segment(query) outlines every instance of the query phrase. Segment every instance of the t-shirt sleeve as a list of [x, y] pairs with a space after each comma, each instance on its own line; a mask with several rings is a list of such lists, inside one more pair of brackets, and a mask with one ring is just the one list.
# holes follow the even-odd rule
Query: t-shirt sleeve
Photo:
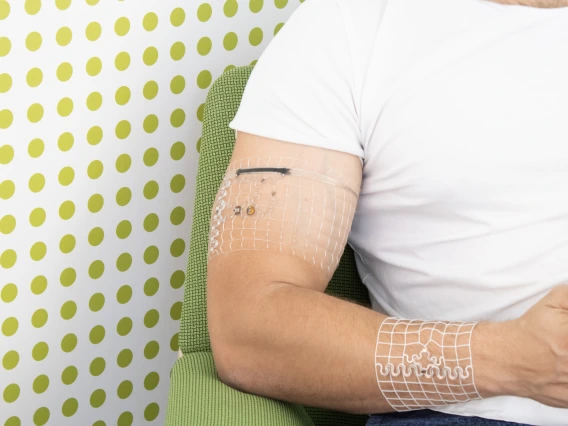
[[353, 88], [354, 79], [351, 55], [342, 17], [336, 0], [307, 0], [294, 11], [285, 24], [261, 54], [247, 82], [239, 108], [234, 118], [228, 125], [232, 129], [284, 141], [346, 152], [360, 157], [363, 163], [364, 153], [358, 117], [354, 101]]

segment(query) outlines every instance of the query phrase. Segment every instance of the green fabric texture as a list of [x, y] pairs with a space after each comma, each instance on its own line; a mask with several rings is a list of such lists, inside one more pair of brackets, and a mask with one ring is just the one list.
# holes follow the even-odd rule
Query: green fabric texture
[[[343, 413], [330, 410], [287, 403], [240, 392], [227, 386], [218, 379], [213, 363], [206, 316], [206, 278], [208, 239], [211, 212], [214, 200], [234, 148], [235, 138], [234, 130], [227, 126], [236, 114], [247, 81], [255, 66], [250, 65], [230, 69], [221, 75], [212, 85], [207, 96], [204, 111], [202, 137], [198, 167], [189, 257], [187, 268], [179, 341], [180, 348], [184, 355], [171, 370], [171, 381], [166, 426], [198, 425], [231, 425], [318, 426], [322, 425], [364, 426], [369, 416]], [[347, 245], [338, 267], [326, 290], [327, 294], [353, 301], [367, 307], [371, 307], [367, 290], [360, 280], [356, 267], [353, 250]]]

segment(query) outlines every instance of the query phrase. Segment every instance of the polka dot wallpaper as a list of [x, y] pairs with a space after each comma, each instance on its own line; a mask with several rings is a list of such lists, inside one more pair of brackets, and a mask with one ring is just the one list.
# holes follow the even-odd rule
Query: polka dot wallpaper
[[228, 68], [254, 63], [301, 0], [193, 0], [0, 0], [0, 393], [0, 426], [56, 425], [122, 426], [164, 423], [170, 370], [177, 356], [179, 327], [205, 96], [212, 82]]

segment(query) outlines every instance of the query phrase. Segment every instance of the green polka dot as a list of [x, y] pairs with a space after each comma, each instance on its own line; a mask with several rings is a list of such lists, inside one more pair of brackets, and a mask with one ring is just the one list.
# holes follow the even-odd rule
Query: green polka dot
[[58, 147], [61, 151], [66, 152], [70, 150], [73, 147], [74, 143], [74, 137], [71, 133], [67, 132], [61, 134], [58, 140]]
[[280, 23], [278, 24], [277, 24], [275, 28], [273, 33], [275, 37], [284, 25], [284, 23]]
[[172, 319], [173, 320], [180, 320], [181, 316], [182, 308], [182, 302], [177, 302], [173, 304], [170, 310], [170, 316]]
[[[28, 71], [26, 78], [26, 81], [29, 86], [33, 88], [38, 86], [42, 83], [43, 79], [43, 74], [41, 70], [37, 68], [33, 68]], [[28, 110], [28, 119], [30, 112], [28, 108]], [[30, 121], [34, 122], [36, 121], [34, 121], [30, 119]], [[43, 113], [43, 108], [42, 110], [42, 115]], [[33, 104], [36, 105], [40, 105], [38, 104]]]
[[42, 242], [38, 242], [33, 244], [30, 250], [30, 255], [31, 259], [35, 261], [39, 261], [43, 259], [45, 257], [47, 249], [46, 244]]
[[89, 244], [92, 246], [97, 246], [101, 244], [104, 238], [104, 232], [102, 228], [98, 227], [92, 229], [89, 233], [88, 238]]
[[93, 262], [92, 262], [89, 268], [88, 272], [89, 276], [93, 279], [97, 279], [101, 277], [103, 275], [104, 271], [104, 264], [101, 260], [97, 260]]
[[68, 320], [73, 318], [75, 315], [77, 311], [77, 306], [75, 302], [73, 301], [66, 301], [62, 306], [60, 312], [61, 316], [64, 320]]
[[102, 68], [102, 61], [97, 57], [93, 57], [88, 60], [86, 64], [86, 71], [89, 76], [95, 76], [99, 74]]
[[37, 193], [41, 191], [44, 188], [45, 184], [45, 178], [42, 174], [38, 173], [37, 173], [30, 177], [29, 183], [28, 185], [31, 192]]
[[65, 268], [60, 275], [60, 282], [62, 286], [67, 287], [73, 285], [76, 279], [76, 271], [72, 268]]
[[60, 10], [65, 10], [70, 7], [71, 1], [71, 0], [56, 0], [56, 7]]
[[13, 335], [17, 332], [19, 325], [19, 324], [17, 319], [13, 317], [8, 317], [10, 318], [5, 319], [3, 323], [2, 324], [2, 333], [3, 335], [8, 337]]
[[100, 37], [102, 29], [101, 30], [101, 25], [97, 22], [92, 22], [87, 25], [85, 32], [86, 38], [91, 41], [95, 41]]
[[0, 37], [0, 57], [2, 57], [6, 56], [10, 53], [11, 49], [11, 41], [6, 37]]
[[98, 325], [94, 327], [90, 331], [89, 335], [89, 339], [92, 344], [97, 344], [101, 343], [105, 336], [105, 330], [103, 326], [102, 325]]
[[185, 273], [181, 270], [177, 270], [179, 271], [174, 272], [171, 277], [170, 280], [170, 284], [172, 288], [176, 289], [181, 288], [181, 287], [184, 283], [185, 277]]
[[64, 220], [68, 220], [72, 218], [75, 212], [75, 205], [72, 201], [68, 200], [61, 204], [59, 210], [59, 214], [60, 218]]
[[171, 211], [170, 218], [170, 222], [174, 225], [180, 225], [185, 219], [185, 210], [183, 207], [179, 206], [175, 208]]
[[151, 46], [146, 49], [143, 54], [143, 61], [146, 65], [150, 66], [155, 64], [157, 62], [158, 56], [158, 50], [153, 46]]
[[148, 359], [152, 359], [156, 357], [159, 351], [159, 343], [156, 341], [149, 341], [151, 342], [147, 343], [144, 349], [144, 356]]
[[150, 148], [144, 152], [143, 161], [145, 165], [149, 167], [154, 166], [157, 162], [159, 158], [159, 153], [157, 149], [155, 148]]
[[237, 34], [233, 32], [229, 32], [224, 36], [223, 43], [224, 48], [228, 51], [232, 51], [233, 50], [237, 47], [238, 43], [238, 38]]
[[47, 356], [49, 352], [49, 347], [47, 343], [45, 342], [39, 342], [33, 347], [32, 352], [32, 358], [36, 361], [40, 361], [44, 360]]
[[10, 110], [4, 109], [5, 110], [0, 110], [0, 129], [6, 129], [10, 127], [13, 121], [13, 114]]
[[206, 22], [211, 18], [212, 14], [212, 9], [211, 5], [207, 3], [202, 3], [199, 7], [197, 11], [197, 16], [200, 22]]
[[64, 62], [58, 66], [56, 73], [56, 75], [59, 81], [64, 82], [68, 81], [72, 76], [73, 72], [73, 68], [71, 64], [67, 62]]
[[12, 85], [12, 77], [8, 74], [4, 73], [0, 73], [0, 93], [6, 93], [11, 89]]
[[158, 227], [159, 223], [159, 217], [154, 213], [150, 213], [152, 214], [147, 215], [144, 221], [143, 225], [144, 229], [148, 232], [153, 232]]
[[153, 114], [149, 114], [145, 119], [143, 125], [144, 130], [148, 133], [153, 133], [157, 128], [159, 124], [159, 121], [157, 116]]
[[143, 19], [143, 28], [147, 31], [152, 31], [157, 27], [158, 23], [158, 17], [155, 13], [151, 12], [145, 15]]
[[185, 111], [181, 109], [177, 109], [172, 112], [172, 113], [170, 117], [170, 122], [173, 127], [178, 128], [182, 126], [184, 124], [186, 116]]
[[145, 283], [144, 288], [144, 294], [150, 297], [156, 294], [159, 289], [159, 281], [155, 278], [149, 278]]
[[11, 350], [7, 352], [6, 352], [2, 360], [2, 366], [7, 370], [11, 370], [17, 367], [20, 358], [18, 352], [14, 351], [15, 350]]
[[133, 416], [131, 412], [123, 412], [119, 417], [118, 419], [117, 426], [132, 426], [133, 422]]
[[249, 0], [249, 7], [251, 11], [251, 12], [256, 13], [260, 12], [262, 10], [263, 6], [263, 0]]
[[198, 42], [197, 46], [197, 50], [200, 55], [204, 56], [208, 54], [211, 51], [212, 47], [212, 42], [210, 38], [208, 37], [202, 37]]
[[173, 26], [177, 27], [181, 26], [184, 23], [185, 19], [185, 11], [181, 8], [178, 7], [172, 11], [170, 17], [170, 21]]
[[152, 309], [145, 314], [144, 319], [144, 325], [148, 328], [153, 328], [159, 321], [159, 314], [157, 310], [153, 309]]
[[67, 353], [72, 352], [75, 348], [77, 344], [77, 337], [74, 333], [70, 333], [66, 335], [65, 335], [62, 340], [61, 345], [62, 350]]
[[12, 146], [10, 145], [2, 145], [4, 146], [0, 146], [0, 164], [4, 165], [9, 164], [12, 160], [14, 156], [14, 150]]
[[25, 3], [25, 10], [29, 15], [33, 15], [37, 14], [40, 10], [42, 5], [41, 0], [26, 0]]
[[227, 0], [224, 5], [223, 9], [225, 16], [230, 17], [228, 18], [235, 16], [238, 10], [238, 2], [235, 0]]
[[178, 342], [179, 337], [179, 333], [175, 333], [170, 340], [170, 348], [172, 351], [177, 352], [179, 349], [179, 340]]
[[3, 394], [3, 398], [6, 403], [12, 403], [16, 401], [19, 397], [20, 393], [20, 387], [16, 384], [10, 384], [4, 389]]
[[117, 333], [121, 336], [125, 336], [129, 334], [132, 329], [133, 324], [132, 320], [128, 317], [125, 317], [120, 320], [119, 321], [117, 325]]
[[131, 223], [127, 220], [123, 220], [117, 225], [116, 232], [117, 237], [121, 239], [124, 239], [129, 237], [131, 233], [132, 229], [132, 227]]
[[39, 276], [34, 277], [32, 281], [31, 280], [30, 288], [33, 294], [35, 295], [39, 295], [43, 293], [46, 289], [48, 284], [46, 277], [42, 275], [37, 275]]
[[99, 0], [86, 0], [86, 3], [91, 6], [97, 5], [99, 2]]
[[159, 374], [156, 372], [151, 372], [145, 377], [144, 381], [144, 385], [145, 389], [149, 391], [153, 390], [158, 386], [159, 382]]
[[156, 197], [159, 191], [159, 186], [157, 182], [155, 181], [150, 181], [144, 186], [143, 193], [145, 198], [149, 200], [150, 200]]
[[37, 103], [32, 105], [28, 108], [27, 115], [28, 120], [32, 123], [36, 123], [40, 121], [43, 118], [44, 112], [43, 106]]
[[129, 366], [132, 361], [133, 357], [133, 352], [129, 349], [124, 349], [118, 354], [117, 359], [117, 365], [121, 368], [125, 368]]
[[87, 170], [87, 175], [92, 179], [97, 179], [102, 175], [104, 167], [102, 162], [98, 160], [95, 160], [90, 163]]
[[15, 184], [10, 180], [6, 180], [2, 182], [0, 182], [0, 198], [6, 200], [12, 197], [15, 191]]
[[129, 67], [130, 63], [130, 55], [126, 52], [121, 52], [116, 56], [115, 61], [115, 66], [117, 70], [122, 71], [126, 70]]
[[17, 286], [12, 283], [10, 283], [5, 285], [2, 289], [0, 293], [0, 297], [2, 301], [6, 303], [10, 303], [16, 299], [18, 292]]
[[131, 381], [127, 380], [121, 382], [118, 387], [117, 390], [117, 395], [120, 399], [124, 399], [128, 398], [131, 394], [133, 390], [133, 385]]
[[116, 170], [121, 173], [123, 173], [127, 172], [130, 168], [132, 161], [131, 162], [131, 157], [127, 154], [122, 154], [117, 158], [116, 163]]
[[131, 124], [127, 121], [125, 120], [121, 120], [117, 125], [115, 131], [116, 136], [120, 139], [125, 139], [130, 135], [131, 129]]
[[94, 408], [98, 408], [102, 406], [105, 402], [106, 398], [106, 394], [104, 390], [102, 389], [97, 389], [91, 394], [90, 401], [90, 405]]
[[102, 195], [98, 194], [94, 194], [89, 198], [88, 203], [88, 208], [91, 213], [96, 213], [100, 211], [103, 208], [104, 202]]
[[181, 192], [184, 189], [185, 185], [185, 178], [183, 175], [179, 174], [173, 177], [170, 183], [170, 187], [172, 192], [177, 193]]
[[261, 44], [263, 39], [263, 32], [261, 28], [257, 27], [251, 30], [249, 34], [249, 43], [253, 46], [257, 46]]
[[0, 220], [0, 233], [5, 234], [5, 235], [9, 234], [15, 229], [16, 225], [16, 219], [11, 215], [5, 215], [7, 216], [3, 216]]
[[78, 408], [78, 404], [79, 406], [77, 399], [73, 398], [69, 398], [63, 403], [62, 408], [62, 414], [66, 417], [70, 417], [74, 415], [77, 412]]
[[76, 367], [74, 366], [67, 366], [63, 371], [61, 376], [61, 380], [63, 384], [68, 385], [74, 383], [78, 376], [78, 371]]
[[159, 405], [156, 403], [151, 403], [145, 408], [144, 413], [144, 418], [148, 421], [152, 421], [156, 419], [158, 417], [159, 413]]
[[94, 376], [100, 376], [104, 371], [106, 367], [106, 363], [105, 359], [101, 357], [96, 357], [91, 363], [89, 369], [91, 375]]
[[119, 36], [124, 36], [129, 32], [130, 28], [130, 24], [129, 20], [125, 17], [120, 17], [115, 23], [114, 30], [115, 28], [115, 33]]
[[76, 239], [73, 235], [69, 234], [67, 234], [61, 238], [59, 246], [60, 251], [65, 254], [71, 253], [74, 249], [76, 245]]
[[56, 36], [56, 41], [58, 45], [63, 46], [61, 47], [66, 46], [71, 42], [72, 38], [72, 32], [70, 28], [68, 27], [62, 27], [57, 31]]
[[132, 296], [132, 288], [128, 285], [123, 285], [117, 292], [116, 298], [117, 298], [118, 303], [123, 304], [125, 304], [129, 302]]
[[73, 181], [75, 176], [75, 172], [74, 171], [70, 166], [66, 166], [59, 172], [58, 179], [59, 183], [63, 186], [67, 186], [71, 184]]
[[171, 58], [175, 61], [179, 61], [180, 60], [184, 57], [186, 49], [185, 50], [185, 45], [181, 42], [175, 42], [172, 46], [170, 50], [170, 54]]
[[126, 187], [124, 187], [118, 190], [117, 192], [116, 199], [116, 203], [120, 206], [127, 206], [130, 201], [132, 197], [132, 193], [130, 189]]
[[13, 267], [17, 260], [17, 255], [15, 251], [11, 249], [7, 249], [0, 254], [0, 266], [5, 269], [9, 269], [9, 268]]
[[101, 293], [96, 293], [90, 298], [89, 303], [89, 307], [91, 311], [96, 312], [100, 311], [104, 306], [105, 302], [105, 298], [103, 294]]
[[9, 16], [10, 12], [10, 4], [5, 0], [0, 0], [0, 20], [6, 19]]
[[202, 70], [198, 75], [197, 80], [197, 84], [199, 88], [204, 89], [208, 88], [210, 85], [212, 81], [212, 76], [211, 72], [207, 70]]
[[70, 98], [67, 97], [60, 100], [57, 107], [57, 111], [60, 116], [65, 117], [69, 116], [72, 112], [74, 107], [73, 102]]
[[50, 416], [50, 412], [48, 408], [46, 407], [42, 407], [35, 411], [33, 418], [34, 424], [37, 426], [43, 426], [47, 424], [49, 420]]
[[27, 35], [25, 43], [27, 49], [33, 52], [37, 51], [40, 48], [42, 44], [42, 37], [40, 33], [36, 32], [33, 32]]
[[198, 107], [196, 115], [199, 121], [203, 121], [204, 110], [205, 104], [203, 103]]
[[185, 88], [186, 83], [184, 77], [180, 75], [174, 77], [171, 81], [170, 86], [170, 90], [175, 94], [179, 94], [183, 92]]
[[32, 389], [33, 389], [35, 393], [40, 394], [45, 392], [49, 386], [49, 377], [43, 374], [35, 378], [32, 384]]
[[128, 103], [131, 97], [131, 92], [129, 88], [125, 86], [121, 86], [116, 92], [115, 95], [115, 99], [116, 103], [120, 105], [124, 105]]
[[103, 137], [103, 131], [99, 126], [95, 126], [91, 128], [90, 128], [87, 134], [87, 141], [89, 144], [94, 146], [99, 144], [101, 141]]
[[151, 100], [155, 98], [157, 96], [159, 88], [157, 83], [154, 81], [148, 81], [145, 85], [143, 89], [143, 95], [146, 99]]
[[173, 144], [170, 150], [170, 155], [173, 160], [179, 160], [184, 157], [185, 151], [185, 146], [183, 142], [178, 141]]
[[88, 109], [91, 111], [95, 111], [99, 109], [101, 106], [103, 101], [102, 96], [99, 92], [92, 92], [87, 98], [86, 104]]
[[150, 264], [151, 264], [155, 263], [159, 256], [159, 249], [155, 246], [149, 246], [145, 251], [143, 256], [144, 258], [145, 263]]
[[116, 263], [116, 267], [120, 272], [124, 272], [128, 270], [132, 264], [132, 256], [128, 253], [122, 253], [117, 259]]
[[37, 158], [41, 156], [43, 154], [45, 146], [43, 140], [39, 139], [36, 138], [29, 143], [28, 148], [28, 154], [29, 154], [31, 158]]
[[37, 309], [33, 314], [31, 320], [32, 325], [36, 328], [40, 328], [44, 326], [46, 323], [48, 319], [48, 314], [46, 310], [44, 309]]

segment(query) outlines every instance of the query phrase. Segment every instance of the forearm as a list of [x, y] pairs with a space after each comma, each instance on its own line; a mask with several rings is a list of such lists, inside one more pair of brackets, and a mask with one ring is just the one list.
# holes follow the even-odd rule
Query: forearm
[[[239, 318], [239, 330], [243, 330], [231, 350], [232, 367], [238, 380], [233, 384], [242, 391], [275, 399], [356, 414], [380, 413], [394, 411], [390, 404], [384, 399], [378, 386], [374, 360], [379, 327], [386, 317], [365, 307], [339, 299], [323, 293], [290, 285], [281, 285], [268, 292]], [[498, 323], [478, 323], [472, 336], [472, 354], [474, 363], [477, 389], [482, 398], [503, 394], [510, 384], [507, 374], [500, 370], [506, 355], [505, 339]]]
[[508, 5], [519, 5], [531, 7], [542, 8], [555, 8], [564, 7], [568, 6], [568, 0], [489, 0], [496, 3]]

